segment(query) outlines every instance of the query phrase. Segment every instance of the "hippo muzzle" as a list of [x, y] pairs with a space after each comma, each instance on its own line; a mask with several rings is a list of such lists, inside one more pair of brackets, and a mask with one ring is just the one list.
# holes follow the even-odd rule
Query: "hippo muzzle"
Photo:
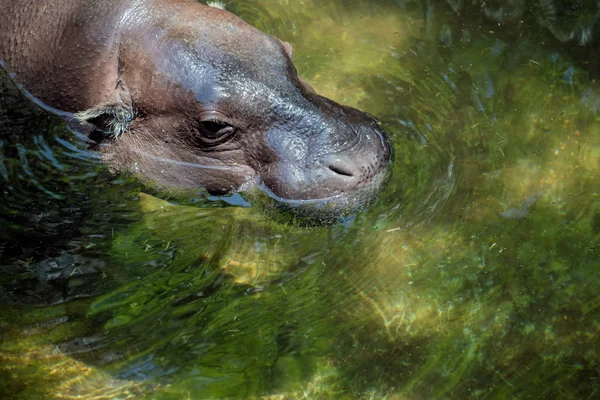
[[316, 105], [316, 115], [311, 115], [311, 111], [303, 111], [308, 115], [293, 127], [280, 126], [268, 129], [265, 134], [269, 147], [275, 151], [280, 159], [259, 172], [265, 189], [280, 202], [292, 207], [325, 206], [331, 211], [353, 208], [364, 205], [370, 201], [381, 187], [387, 176], [387, 169], [391, 156], [391, 147], [388, 138], [373, 117], [357, 110], [339, 105], [323, 97], [312, 95], [311, 99]]

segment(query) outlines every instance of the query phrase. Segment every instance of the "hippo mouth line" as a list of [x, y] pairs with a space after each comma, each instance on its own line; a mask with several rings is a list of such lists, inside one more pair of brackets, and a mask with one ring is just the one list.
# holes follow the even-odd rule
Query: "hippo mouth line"
[[[351, 209], [363, 206], [374, 198], [374, 194], [383, 186], [390, 176], [390, 171], [387, 169], [378, 173], [371, 178], [368, 184], [359, 187], [351, 191], [339, 193], [331, 196], [307, 199], [295, 199], [282, 197], [277, 195], [267, 186], [257, 178], [257, 182], [256, 186], [271, 198], [280, 204], [288, 207], [321, 206], [326, 206], [334, 203], [336, 207], [342, 207], [352, 205]], [[361, 199], [365, 201], [354, 202]]]

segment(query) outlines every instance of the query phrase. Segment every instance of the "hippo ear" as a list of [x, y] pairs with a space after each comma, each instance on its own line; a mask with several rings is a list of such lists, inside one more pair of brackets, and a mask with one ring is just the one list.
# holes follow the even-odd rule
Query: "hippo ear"
[[116, 139], [128, 129], [129, 125], [135, 116], [134, 109], [129, 90], [127, 86], [121, 78], [118, 78], [114, 92], [107, 102], [102, 103], [87, 110], [76, 113], [75, 118], [81, 123], [91, 129], [90, 137]]
[[134, 113], [130, 108], [118, 103], [104, 103], [87, 110], [75, 114], [76, 119], [85, 125], [91, 125], [93, 135], [101, 134], [104, 136], [115, 139], [117, 138], [127, 130], [130, 123], [134, 117]]
[[283, 41], [280, 40], [281, 43], [286, 53], [289, 57], [289, 58], [293, 60], [293, 49], [290, 43]]
[[316, 94], [316, 92], [312, 86], [309, 83], [299, 76], [298, 77], [298, 78], [302, 86], [307, 92], [311, 93]]

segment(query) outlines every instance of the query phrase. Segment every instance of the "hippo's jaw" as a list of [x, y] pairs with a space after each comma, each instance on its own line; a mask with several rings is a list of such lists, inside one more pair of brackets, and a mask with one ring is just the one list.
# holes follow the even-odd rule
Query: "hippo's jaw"
[[297, 199], [284, 198], [277, 195], [263, 184], [259, 187], [268, 196], [275, 201], [275, 208], [286, 211], [291, 211], [293, 215], [300, 218], [306, 223], [312, 224], [314, 223], [321, 224], [334, 222], [340, 218], [353, 214], [361, 209], [370, 205], [382, 188], [389, 177], [389, 170], [384, 170], [376, 175], [366, 184], [354, 190], [323, 198]]

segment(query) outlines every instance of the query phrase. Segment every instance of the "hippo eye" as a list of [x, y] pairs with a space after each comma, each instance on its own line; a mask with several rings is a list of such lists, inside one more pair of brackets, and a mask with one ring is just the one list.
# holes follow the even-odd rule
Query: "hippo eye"
[[232, 136], [236, 129], [223, 114], [215, 111], [210, 111], [201, 113], [197, 129], [199, 136], [199, 138], [203, 144], [208, 146], [215, 145], [222, 143]]

